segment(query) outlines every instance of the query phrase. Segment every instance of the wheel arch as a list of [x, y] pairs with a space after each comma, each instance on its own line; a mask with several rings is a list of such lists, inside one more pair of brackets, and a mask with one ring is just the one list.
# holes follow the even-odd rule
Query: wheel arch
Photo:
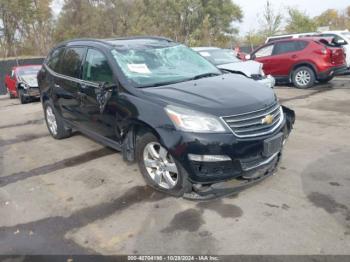
[[311, 62], [305, 61], [301, 61], [303, 62], [298, 62], [297, 64], [293, 65], [293, 66], [289, 74], [289, 81], [292, 82], [292, 76], [295, 70], [301, 67], [308, 67], [314, 71], [312, 72], [314, 72], [316, 79], [318, 74], [317, 73], [318, 71], [316, 65]]
[[155, 135], [159, 140], [162, 145], [163, 143], [161, 136], [155, 127], [153, 127], [145, 122], [141, 120], [134, 119], [129, 122], [128, 126], [125, 130], [124, 134], [122, 138], [122, 151], [123, 159], [130, 162], [134, 162], [135, 160], [136, 145], [137, 141], [137, 137], [148, 132], [149, 132]]

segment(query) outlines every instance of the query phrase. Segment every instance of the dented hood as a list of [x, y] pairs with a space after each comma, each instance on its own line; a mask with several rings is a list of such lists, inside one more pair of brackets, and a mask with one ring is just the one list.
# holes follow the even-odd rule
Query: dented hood
[[261, 73], [262, 67], [262, 63], [261, 63], [251, 60], [247, 61], [245, 61], [233, 63], [218, 65], [217, 66], [218, 68], [223, 69], [235, 71], [238, 71], [244, 73], [246, 76], [251, 77], [251, 75], [260, 75]]

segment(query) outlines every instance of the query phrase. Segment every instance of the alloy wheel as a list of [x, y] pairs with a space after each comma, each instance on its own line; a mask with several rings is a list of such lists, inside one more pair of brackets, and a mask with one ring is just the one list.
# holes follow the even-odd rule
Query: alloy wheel
[[295, 79], [298, 85], [302, 86], [306, 86], [310, 83], [311, 77], [311, 76], [309, 72], [305, 70], [301, 70], [296, 74]]
[[143, 152], [143, 160], [148, 174], [153, 181], [160, 187], [166, 189], [171, 189], [175, 187], [178, 181], [179, 175], [177, 167], [173, 159], [166, 149], [157, 142], [151, 142], [146, 145]]
[[57, 123], [55, 115], [52, 110], [51, 106], [47, 106], [46, 109], [46, 117], [48, 126], [50, 130], [53, 135], [57, 135]]

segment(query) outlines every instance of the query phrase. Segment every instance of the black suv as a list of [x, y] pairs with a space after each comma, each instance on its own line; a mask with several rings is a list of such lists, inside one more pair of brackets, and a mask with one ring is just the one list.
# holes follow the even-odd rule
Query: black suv
[[68, 41], [60, 44], [51, 51], [38, 75], [38, 80], [47, 126], [52, 136], [57, 139], [68, 138], [73, 130], [77, 130], [98, 141], [121, 152], [125, 160], [138, 162], [140, 170], [146, 181], [150, 186], [173, 195], [194, 198], [207, 198], [230, 193], [240, 187], [253, 183], [273, 174], [280, 159], [283, 145], [294, 124], [294, 111], [279, 105], [275, 93], [269, 88], [265, 88], [242, 75], [222, 72], [204, 58], [185, 46], [169, 39], [157, 37], [134, 37], [102, 40], [82, 39]]

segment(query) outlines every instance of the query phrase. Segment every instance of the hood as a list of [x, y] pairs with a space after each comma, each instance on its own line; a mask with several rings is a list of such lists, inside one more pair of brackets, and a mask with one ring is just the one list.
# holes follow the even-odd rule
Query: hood
[[31, 87], [38, 87], [37, 76], [38, 75], [22, 75], [24, 76], [20, 76], [21, 81], [22, 81]]
[[261, 63], [251, 60], [247, 61], [245, 61], [233, 63], [225, 64], [216, 66], [221, 69], [223, 69], [237, 71], [239, 71], [243, 73], [249, 77], [254, 74], [256, 74], [260, 75], [261, 73], [262, 63]]
[[144, 88], [143, 92], [149, 99], [159, 103], [159, 99], [165, 103], [184, 107], [218, 116], [227, 116], [237, 114], [245, 113], [258, 110], [275, 103], [276, 99], [275, 95], [272, 89], [244, 76], [236, 74], [226, 74], [218, 76], [174, 84], [167, 86]]

